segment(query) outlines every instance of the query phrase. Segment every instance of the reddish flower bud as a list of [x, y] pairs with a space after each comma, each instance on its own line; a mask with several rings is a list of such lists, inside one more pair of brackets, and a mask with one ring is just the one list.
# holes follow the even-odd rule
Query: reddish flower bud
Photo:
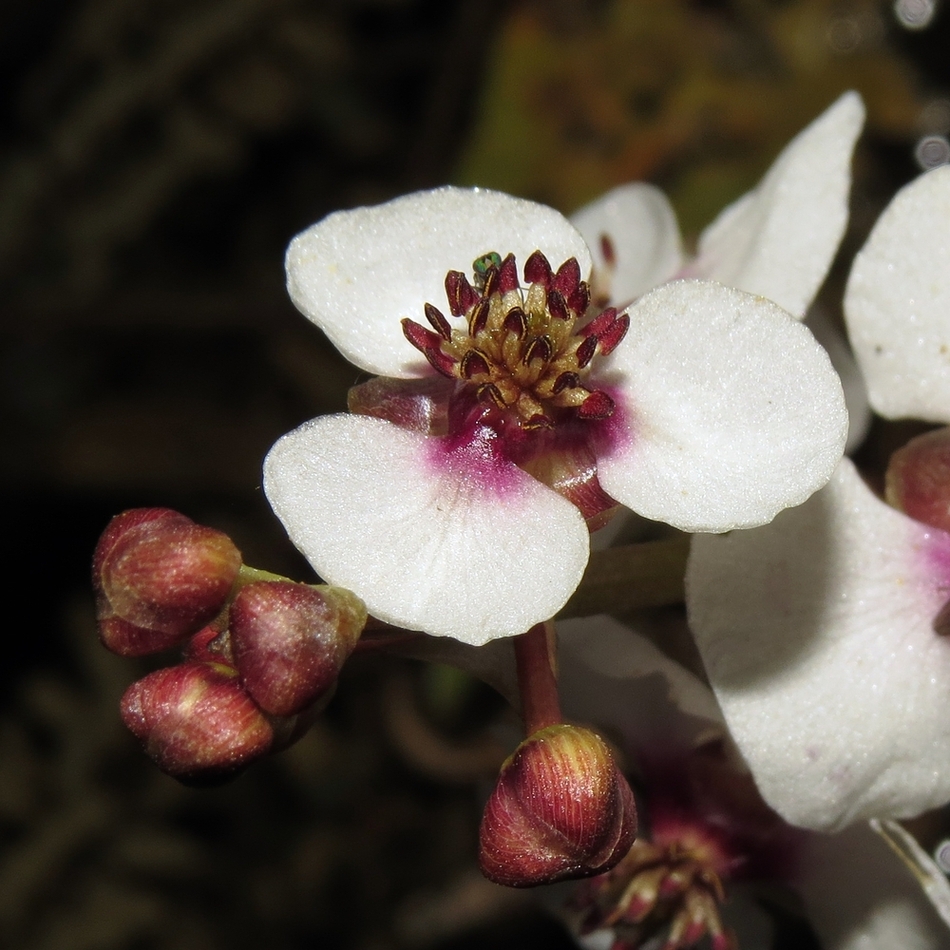
[[619, 772], [604, 741], [590, 730], [560, 723], [540, 730], [524, 741], [502, 767], [500, 778], [486, 806], [480, 829], [480, 866], [485, 876], [498, 883], [515, 887], [526, 887], [598, 874], [614, 866], [629, 851], [636, 834], [636, 810], [633, 795], [623, 775]]
[[188, 662], [156, 671], [133, 684], [122, 697], [120, 709], [124, 723], [143, 744], [147, 753], [164, 772], [179, 778], [189, 780], [227, 777], [268, 752], [273, 742], [273, 727], [242, 688], [236, 673], [224, 666]]
[[381, 418], [404, 428], [430, 435], [444, 435], [448, 427], [448, 399], [454, 388], [454, 383], [441, 376], [427, 376], [417, 379], [396, 379], [385, 377], [376, 377], [349, 390], [348, 397], [348, 408], [351, 413]]
[[276, 716], [290, 716], [310, 706], [335, 683], [343, 664], [356, 644], [368, 617], [362, 601], [347, 590], [326, 586], [312, 586], [282, 581], [264, 581], [247, 585], [239, 592], [230, 609], [230, 638], [234, 659], [248, 693], [264, 711]]
[[917, 520], [945, 531], [950, 531], [950, 428], [941, 428], [914, 438], [891, 456], [886, 475], [886, 498], [889, 504]]
[[225, 533], [196, 524], [182, 514], [166, 509], [132, 509], [113, 518], [97, 544], [93, 564], [93, 581], [96, 591], [100, 635], [107, 648], [122, 655], [137, 656], [169, 648], [204, 626], [222, 610], [241, 565], [241, 554]]

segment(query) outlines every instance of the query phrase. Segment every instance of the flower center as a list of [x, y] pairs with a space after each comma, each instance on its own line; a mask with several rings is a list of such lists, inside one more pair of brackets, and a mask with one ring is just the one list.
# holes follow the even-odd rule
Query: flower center
[[524, 265], [525, 288], [520, 284], [514, 255], [485, 254], [474, 262], [472, 283], [462, 272], [449, 271], [444, 282], [451, 316], [465, 318], [466, 326], [454, 329], [440, 310], [427, 302], [424, 312], [432, 330], [408, 318], [401, 321], [406, 338], [420, 351], [439, 374], [462, 383], [464, 392], [522, 430], [548, 429], [569, 418], [596, 420], [608, 418], [614, 411], [614, 400], [604, 391], [591, 388], [584, 383], [595, 357], [608, 354], [621, 342], [629, 326], [629, 316], [611, 307], [587, 321], [590, 292], [575, 258], [568, 259], [555, 272], [542, 252], [534, 251]]
[[615, 868], [586, 882], [574, 897], [575, 908], [583, 911], [582, 934], [612, 927], [616, 938], [613, 947], [635, 949], [668, 926], [668, 934], [663, 946], [670, 949], [692, 947], [706, 935], [710, 937], [712, 950], [725, 950], [733, 946], [731, 935], [722, 922], [719, 908], [725, 897], [722, 881], [715, 868], [715, 846], [709, 847], [710, 842], [681, 840], [677, 838], [663, 844], [638, 839], [624, 858]]

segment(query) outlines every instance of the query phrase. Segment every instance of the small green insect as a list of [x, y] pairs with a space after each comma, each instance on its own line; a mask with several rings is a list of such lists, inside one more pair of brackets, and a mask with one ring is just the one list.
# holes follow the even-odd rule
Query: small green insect
[[484, 254], [477, 258], [473, 263], [473, 271], [477, 279], [485, 280], [484, 279], [491, 268], [498, 269], [501, 264], [501, 255], [493, 251]]

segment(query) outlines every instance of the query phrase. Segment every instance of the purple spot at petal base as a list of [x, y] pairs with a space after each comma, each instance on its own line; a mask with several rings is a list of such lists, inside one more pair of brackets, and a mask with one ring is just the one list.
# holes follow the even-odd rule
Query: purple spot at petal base
[[470, 430], [449, 436], [427, 440], [427, 463], [436, 475], [448, 475], [467, 486], [478, 487], [501, 496], [517, 492], [524, 483], [526, 476], [512, 463], [503, 457], [500, 447], [500, 438], [494, 430], [485, 426], [476, 425]]

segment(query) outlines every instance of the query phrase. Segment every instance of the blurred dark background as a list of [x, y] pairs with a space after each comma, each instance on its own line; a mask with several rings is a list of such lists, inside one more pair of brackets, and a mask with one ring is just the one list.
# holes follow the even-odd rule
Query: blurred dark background
[[484, 884], [473, 869], [480, 794], [498, 754], [483, 730], [498, 710], [485, 691], [445, 671], [357, 658], [349, 665], [329, 712], [302, 744], [220, 790], [185, 790], [156, 772], [118, 722], [116, 700], [138, 669], [98, 651], [92, 619], [87, 567], [96, 538], [112, 514], [132, 506], [169, 506], [232, 534], [249, 563], [308, 580], [309, 570], [288, 544], [260, 493], [260, 461], [275, 438], [314, 414], [341, 409], [357, 374], [289, 304], [283, 290], [282, 255], [290, 236], [329, 212], [449, 181], [498, 187], [570, 210], [623, 180], [650, 179], [669, 191], [688, 236], [754, 183], [784, 143], [846, 88], [862, 91], [870, 111], [857, 162], [853, 224], [826, 293], [832, 309], [852, 254], [893, 190], [924, 168], [950, 159], [950, 12], [929, 0], [213, 0], [1, 0], [0, 9], [0, 433], [11, 608], [0, 675], [0, 944], [24, 949], [354, 948], [571, 945], [523, 896]]

